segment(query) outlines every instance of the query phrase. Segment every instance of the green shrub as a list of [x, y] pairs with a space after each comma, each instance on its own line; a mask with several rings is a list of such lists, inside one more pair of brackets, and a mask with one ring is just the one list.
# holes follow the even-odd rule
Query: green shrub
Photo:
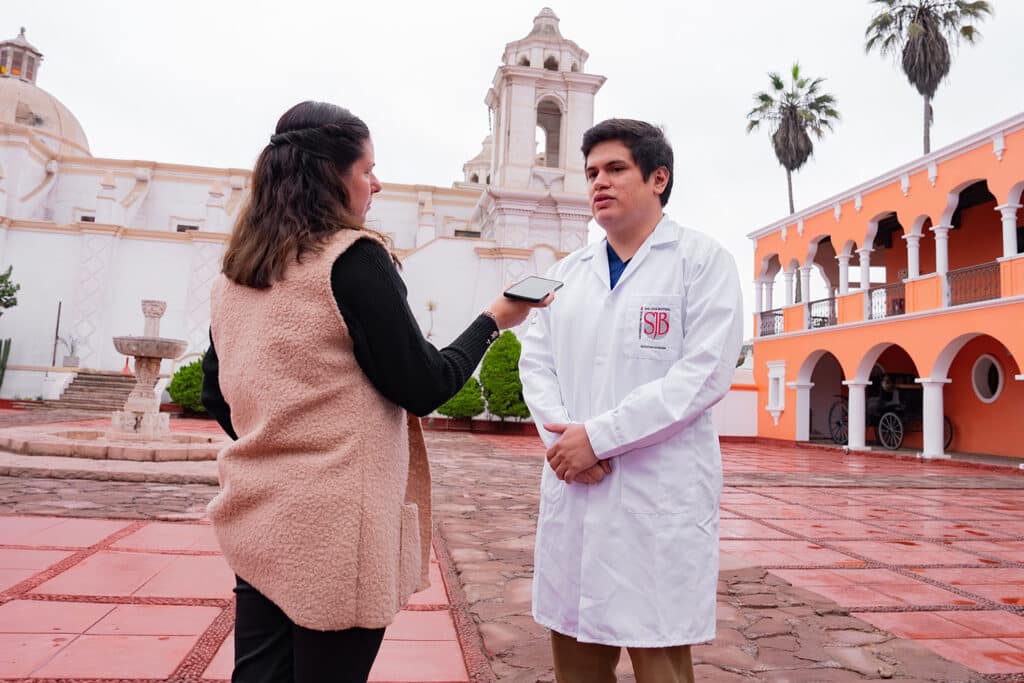
[[201, 395], [203, 380], [202, 360], [198, 359], [190, 364], [179, 367], [175, 373], [168, 387], [168, 392], [173, 402], [184, 408], [186, 412], [195, 413], [205, 413], [206, 411], [201, 402]]
[[492, 345], [483, 359], [480, 374], [480, 380], [483, 387], [483, 393], [489, 412], [503, 419], [507, 417], [525, 418], [530, 416], [522, 394], [522, 385], [519, 377], [518, 364], [522, 345], [511, 331], [504, 331]]
[[458, 419], [469, 419], [482, 413], [485, 406], [480, 383], [472, 375], [462, 388], [450, 399], [436, 410], [447, 417]]

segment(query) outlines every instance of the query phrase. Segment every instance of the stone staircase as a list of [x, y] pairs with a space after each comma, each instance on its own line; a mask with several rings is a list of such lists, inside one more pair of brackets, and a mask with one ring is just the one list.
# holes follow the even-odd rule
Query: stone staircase
[[121, 410], [136, 381], [135, 377], [112, 373], [88, 371], [80, 371], [59, 399], [42, 402], [45, 407], [72, 410], [81, 410], [106, 413]]

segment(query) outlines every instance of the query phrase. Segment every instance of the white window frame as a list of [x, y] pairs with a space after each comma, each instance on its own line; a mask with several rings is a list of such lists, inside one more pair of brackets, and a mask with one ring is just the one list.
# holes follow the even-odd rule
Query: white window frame
[[775, 426], [779, 425], [779, 419], [785, 408], [786, 382], [785, 384], [786, 364], [784, 360], [778, 361], [768, 361], [766, 364], [768, 368], [768, 403], [764, 408], [771, 414]]
[[[971, 384], [975, 394], [979, 400], [989, 405], [998, 399], [1005, 387], [1006, 381], [1005, 373], [1001, 365], [995, 357], [990, 354], [981, 354], [972, 366], [971, 377]], [[984, 360], [989, 360], [996, 368], [999, 378], [998, 387], [991, 397], [987, 398], [979, 391], [977, 374], [979, 366]]]

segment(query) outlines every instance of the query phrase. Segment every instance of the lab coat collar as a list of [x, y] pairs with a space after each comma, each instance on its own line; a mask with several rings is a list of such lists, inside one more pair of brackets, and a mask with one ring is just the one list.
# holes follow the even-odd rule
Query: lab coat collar
[[[681, 231], [681, 227], [664, 213], [659, 223], [630, 260], [615, 288], [617, 288], [637, 270], [646, 258], [651, 249], [657, 247], [678, 242]], [[609, 270], [606, 245], [607, 237], [599, 242], [588, 246], [585, 253], [581, 255], [581, 260], [591, 260], [591, 270], [600, 278], [604, 285], [610, 289]]]

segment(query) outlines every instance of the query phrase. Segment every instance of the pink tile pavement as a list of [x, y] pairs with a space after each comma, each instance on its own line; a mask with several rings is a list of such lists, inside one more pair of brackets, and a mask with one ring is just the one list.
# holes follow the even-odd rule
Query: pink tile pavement
[[[0, 678], [103, 679], [167, 680], [174, 673], [214, 680], [229, 680], [233, 663], [233, 637], [222, 615], [232, 616], [234, 576], [218, 552], [209, 524], [136, 523], [139, 528], [128, 536], [119, 535], [130, 523], [106, 520], [75, 520], [41, 517], [0, 516], [0, 591], [34, 577], [34, 581], [0, 598]], [[441, 572], [435, 557], [430, 566], [431, 587], [411, 599], [412, 610], [400, 612], [387, 634], [371, 680], [382, 682], [455, 683], [469, 680]], [[198, 666], [192, 674], [181, 673]]]

